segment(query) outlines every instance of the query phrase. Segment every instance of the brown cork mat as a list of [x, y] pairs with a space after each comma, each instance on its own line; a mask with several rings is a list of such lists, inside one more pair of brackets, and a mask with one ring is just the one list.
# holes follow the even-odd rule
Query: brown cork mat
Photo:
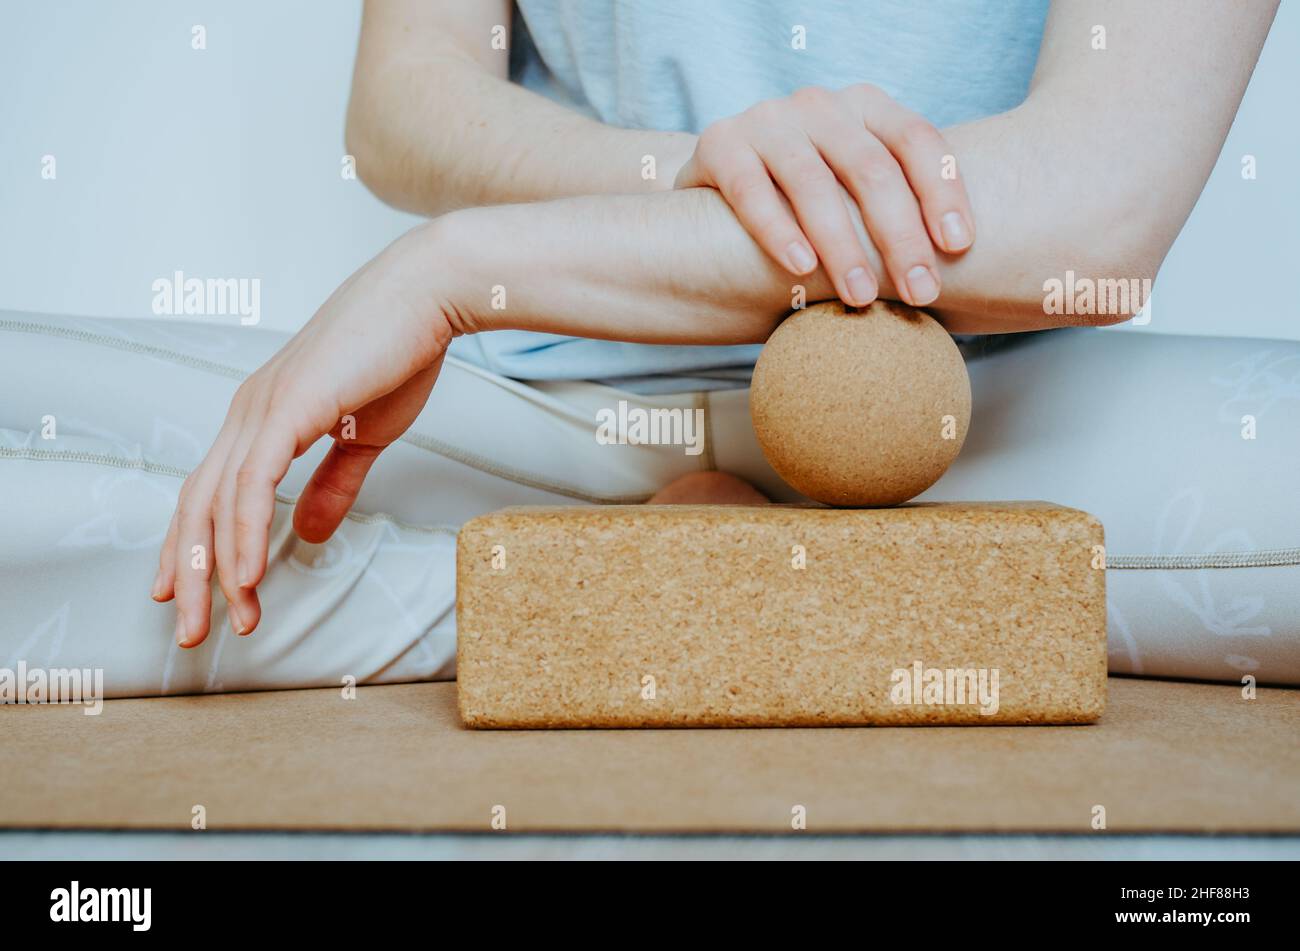
[[1111, 679], [1109, 708], [1097, 725], [1058, 727], [948, 727], [734, 730], [473, 732], [458, 724], [453, 683], [361, 688], [353, 701], [333, 690], [109, 701], [97, 718], [74, 706], [0, 707], [0, 826], [189, 829], [193, 807], [202, 805], [208, 829], [490, 831], [494, 807], [503, 806], [509, 831], [790, 832], [793, 809], [804, 807], [808, 832], [993, 831], [1090, 833], [1094, 806], [1104, 806], [1109, 832], [1300, 832], [1300, 690], [1264, 689], [1250, 702], [1233, 686]]

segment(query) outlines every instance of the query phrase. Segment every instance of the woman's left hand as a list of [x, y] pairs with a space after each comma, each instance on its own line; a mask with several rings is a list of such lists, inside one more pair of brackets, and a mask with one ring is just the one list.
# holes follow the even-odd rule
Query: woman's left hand
[[918, 307], [932, 303], [941, 292], [935, 249], [951, 254], [963, 253], [974, 241], [973, 213], [967, 193], [956, 173], [956, 161], [943, 135], [929, 122], [868, 83], [834, 91], [809, 86], [781, 99], [762, 101], [739, 115], [718, 121], [701, 132], [695, 151], [676, 176], [675, 187], [713, 187], [723, 195], [745, 228], [770, 257], [794, 275], [809, 275], [821, 264], [843, 302], [863, 307], [877, 297], [880, 287], [844, 201], [845, 189], [856, 203], [895, 289], [904, 301]]

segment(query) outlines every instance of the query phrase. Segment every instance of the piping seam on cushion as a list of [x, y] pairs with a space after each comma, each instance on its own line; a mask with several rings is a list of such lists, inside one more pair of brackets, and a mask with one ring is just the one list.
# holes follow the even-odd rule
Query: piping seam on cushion
[[0, 319], [0, 330], [4, 330], [56, 337], [105, 346], [115, 349], [163, 359], [240, 381], [248, 375], [242, 370], [212, 361], [206, 360], [157, 346], [72, 328], [49, 326], [31, 322]]
[[1208, 553], [1187, 555], [1119, 556], [1106, 556], [1106, 569], [1131, 570], [1183, 570], [1300, 566], [1300, 548], [1289, 548], [1241, 552]]
[[[8, 458], [29, 461], [45, 461], [100, 465], [123, 469], [132, 469], [184, 480], [190, 474], [181, 468], [142, 459], [126, 459], [112, 455], [70, 450], [20, 449], [0, 446], [0, 459]], [[459, 533], [456, 528], [449, 526], [430, 526], [407, 523], [384, 514], [369, 515], [350, 511], [344, 516], [348, 520], [362, 524], [388, 523], [400, 529], [431, 534], [446, 534], [454, 537]], [[276, 503], [292, 506], [296, 504], [297, 498], [275, 492]]]
[[[415, 432], [409, 431], [400, 437], [400, 441], [502, 479], [527, 487], [594, 504], [635, 504], [647, 501], [652, 493], [641, 493], [625, 495], [601, 495], [564, 482], [554, 481], [497, 464], [479, 455], [462, 451], [434, 438]], [[219, 375], [242, 382], [248, 375], [244, 370], [197, 358], [161, 347], [70, 328], [46, 326], [36, 323], [0, 319], [0, 330], [60, 337], [153, 357]]]

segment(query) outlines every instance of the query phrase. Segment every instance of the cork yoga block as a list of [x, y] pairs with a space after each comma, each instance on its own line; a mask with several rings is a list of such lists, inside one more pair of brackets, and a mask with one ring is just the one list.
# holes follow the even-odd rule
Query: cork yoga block
[[473, 519], [460, 531], [457, 554], [458, 693], [461, 718], [469, 727], [506, 728], [1086, 723], [1098, 719], [1104, 707], [1107, 667], [1102, 526], [1087, 513], [1040, 502], [914, 504], [895, 508], [839, 510], [816, 507], [669, 505], [509, 508]]

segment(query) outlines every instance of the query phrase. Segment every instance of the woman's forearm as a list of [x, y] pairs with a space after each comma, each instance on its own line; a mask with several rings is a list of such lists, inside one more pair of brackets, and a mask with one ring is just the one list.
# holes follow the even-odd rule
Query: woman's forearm
[[[794, 279], [761, 251], [717, 191], [689, 189], [648, 196], [597, 196], [530, 204], [468, 209], [437, 219], [405, 239], [422, 265], [420, 284], [447, 292], [456, 332], [516, 329], [643, 343], [714, 344], [762, 342], [791, 308], [836, 296], [831, 282], [820, 269], [802, 280]], [[933, 313], [951, 329], [963, 332], [1012, 332], [1081, 323], [1112, 323], [1124, 316], [1081, 315], [1064, 318], [1044, 313], [1041, 275], [1071, 266], [1082, 276], [1095, 271], [1092, 258], [1070, 243], [1068, 227], [1057, 230], [1049, 242], [1038, 232], [1035, 217], [1027, 215], [985, 235], [960, 263], [944, 262], [944, 295]], [[899, 299], [872, 250], [883, 298]], [[1023, 246], [1015, 229], [1040, 240], [1037, 246]]]
[[[637, 342], [718, 344], [762, 341], [791, 308], [836, 296], [823, 270], [799, 281], [771, 261], [743, 228], [724, 199], [712, 189], [691, 189], [644, 196], [597, 196], [459, 211], [425, 226], [424, 251], [431, 277], [442, 269], [453, 271], [458, 330], [522, 329]], [[1124, 210], [1122, 192], [1083, 201], [1061, 178], [1071, 173], [1039, 149], [1029, 148], [1039, 118], [1026, 110], [951, 130], [950, 136], [965, 157], [963, 167], [981, 229], [976, 245], [962, 257], [940, 256], [943, 293], [932, 312], [953, 332], [1012, 332], [1076, 324], [1103, 324], [1125, 319], [1133, 312], [1060, 315], [1045, 311], [1043, 281], [1072, 269], [1079, 279], [1151, 277], [1168, 245], [1133, 212]], [[855, 220], [886, 299], [899, 299], [856, 215]]]
[[621, 129], [602, 124], [562, 108], [532, 92], [480, 72], [475, 66], [450, 60], [421, 62], [418, 67], [392, 65], [371, 92], [356, 91], [349, 112], [349, 149], [356, 157], [359, 176], [380, 199], [405, 210], [430, 216], [463, 207], [550, 199], [585, 194], [647, 193], [670, 188], [677, 169], [689, 154], [695, 137], [683, 134]]
[[[1087, 101], [1079, 88], [1049, 77], [1041, 91], [1013, 111], [946, 130], [972, 201], [979, 232], [973, 247], [962, 256], [939, 255], [942, 294], [930, 311], [953, 332], [998, 333], [1122, 321], [1135, 314], [1214, 163], [1267, 25], [1265, 17], [1250, 35], [1238, 38], [1237, 72], [1222, 79], [1211, 111], [1203, 97], [1172, 117], [1149, 104], [1124, 112], [1109, 100]], [[467, 209], [430, 226], [450, 238], [472, 281], [465, 304], [469, 327], [511, 327], [632, 341], [722, 343], [761, 340], [798, 301], [797, 281], [763, 254], [719, 194], [707, 188], [640, 196], [599, 196], [500, 208]], [[1134, 292], [1064, 314], [1048, 300], [1051, 282], [1073, 287], [1119, 285]], [[886, 298], [898, 299], [852, 201], [847, 202]], [[836, 296], [831, 283], [820, 269], [802, 281], [808, 303]], [[507, 304], [501, 311], [491, 308], [491, 288], [505, 288]]]
[[347, 118], [347, 145], [363, 182], [384, 201], [408, 211], [431, 216], [464, 207], [543, 200], [586, 194], [646, 193], [671, 188], [676, 172], [693, 150], [694, 135], [615, 128], [587, 118], [506, 80], [507, 50], [492, 48], [492, 31], [509, 29], [510, 5], [481, 0], [449, 11], [424, 0], [373, 0], [367, 2]]
[[[530, 204], [468, 209], [435, 220], [410, 235], [414, 259], [424, 260], [426, 269], [417, 282], [445, 294], [454, 309], [453, 328], [458, 332], [517, 329], [646, 343], [760, 343], [793, 306], [794, 279], [760, 250], [716, 190], [701, 188], [644, 196], [596, 196]], [[808, 301], [830, 298], [835, 292], [820, 270], [806, 280]]]
[[[939, 255], [942, 294], [930, 310], [954, 332], [1007, 332], [1124, 320], [1135, 312], [1212, 169], [1271, 21], [1275, 2], [1260, 0], [1239, 10], [1208, 0], [1155, 0], [1139, 5], [1103, 1], [1109, 48], [1093, 47], [1095, 8], [1086, 4], [1054, 4], [1028, 101], [1010, 112], [944, 130], [973, 205], [977, 237], [971, 249], [959, 257]], [[759, 339], [798, 301], [794, 278], [767, 260], [718, 193], [701, 189], [673, 193], [592, 197], [460, 211], [431, 225], [434, 252], [462, 263], [463, 324], [470, 329], [513, 327], [633, 341], [720, 343]], [[562, 163], [562, 146], [528, 128], [511, 144], [513, 107], [490, 108], [480, 127], [462, 116], [460, 138], [446, 137], [466, 172], [495, 181], [492, 200], [504, 200], [514, 170], [522, 175], [524, 197], [535, 197], [546, 188], [624, 191], [590, 166], [587, 144], [576, 148], [572, 167], [582, 186], [566, 175], [539, 186]], [[1120, 283], [1140, 290], [1088, 312], [1059, 313], [1047, 302], [1049, 283]], [[852, 202], [848, 203], [885, 297], [896, 297]], [[803, 280], [808, 302], [835, 296], [820, 270]], [[492, 308], [493, 288], [505, 289], [505, 309]], [[500, 81], [499, 95], [529, 95]], [[562, 111], [544, 122], [577, 121]], [[471, 185], [451, 189], [472, 197]], [[510, 158], [492, 165], [492, 154]]]

